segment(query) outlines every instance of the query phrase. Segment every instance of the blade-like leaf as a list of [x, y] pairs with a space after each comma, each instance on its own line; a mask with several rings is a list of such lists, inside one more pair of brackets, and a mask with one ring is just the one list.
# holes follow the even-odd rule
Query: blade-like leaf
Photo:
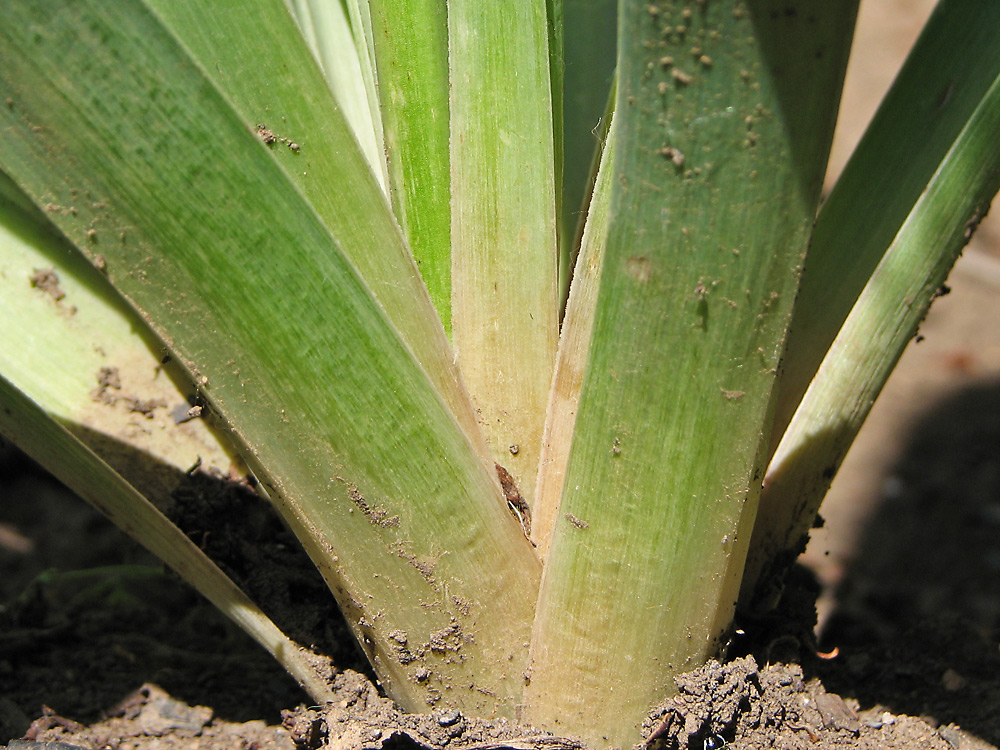
[[776, 446], [847, 315], [891, 242], [1000, 70], [1000, 5], [969, 0], [944, 0], [939, 3], [881, 107], [820, 212], [803, 276], [779, 387], [775, 422], [771, 436], [771, 451]]
[[565, 64], [563, 90], [564, 132], [564, 160], [560, 239], [561, 249], [560, 258], [567, 266], [561, 270], [563, 296], [568, 289], [570, 270], [580, 243], [587, 195], [593, 178], [592, 167], [595, 152], [600, 144], [599, 135], [608, 128], [602, 121], [606, 114], [608, 97], [612, 84], [615, 60], [617, 2], [613, 0], [564, 0], [564, 50]]
[[317, 702], [333, 700], [332, 689], [314, 667], [314, 661], [306, 651], [285, 636], [269, 618], [186, 536], [109, 466], [54, 420], [37, 404], [20, 392], [5, 378], [0, 375], [0, 432], [81, 497], [86, 500], [137, 541], [154, 553], [269, 652], [290, 672]]
[[[301, 113], [280, 97], [291, 86], [305, 99], [329, 96], [326, 86], [304, 87], [298, 77], [316, 68], [268, 66], [268, 47], [227, 46], [234, 55], [221, 61], [187, 54], [208, 43], [179, 19], [193, 14], [192, 7], [169, 9], [170, 26], [138, 0], [107, 5], [96, 0], [66, 5], [53, 1], [0, 7], [0, 100], [2, 166], [36, 202], [75, 208], [51, 216], [75, 245], [103, 255], [109, 277], [175, 352], [323, 573], [391, 694], [412, 709], [437, 701], [475, 712], [513, 711], [538, 573], [537, 559], [505, 505], [494, 473], [452, 412], [444, 371], [401, 331], [417, 326], [432, 344], [444, 337], [432, 311], [405, 322], [384, 300], [407, 273], [362, 278], [354, 265], [366, 251], [388, 269], [376, 207], [349, 190], [378, 191], [352, 137], [331, 142], [330, 170], [340, 166], [344, 183], [324, 182], [317, 137], [325, 126], [310, 119], [297, 151], [262, 144], [237, 93], [260, 83], [258, 110], [297, 139]], [[222, 23], [206, 23], [203, 5], [195, 16], [202, 26], [246, 41], [260, 38], [264, 29], [283, 29], [281, 53], [300, 48], [300, 57], [313, 63], [289, 16], [263, 15], [264, 2], [252, 15], [230, 5]], [[240, 83], [240, 64], [272, 72]], [[504, 674], [476, 666], [503, 659], [513, 666]], [[191, 30], [182, 48], [170, 30]], [[429, 669], [429, 679], [414, 679], [418, 668]], [[455, 658], [436, 657], [438, 643]]]
[[[839, 313], [843, 298], [814, 283], [808, 291], [832, 299], [830, 324], [842, 325], [778, 446], [767, 474], [741, 598], [748, 607], [758, 609], [773, 606], [787, 567], [800, 552], [828, 488], [871, 407], [957, 257], [985, 213], [1000, 184], [1000, 8], [973, 3], [945, 2], [936, 12], [842, 179], [860, 196], [857, 202], [841, 197], [826, 204], [817, 222], [817, 249], [825, 252], [819, 263], [829, 273], [834, 274], [833, 254], [840, 253], [849, 269], [835, 275], [856, 284], [854, 264], [868, 266], [878, 246], [867, 240], [871, 235], [886, 243], [889, 230], [899, 227], [845, 321]], [[809, 312], [810, 329], [822, 337], [826, 331], [816, 316], [817, 299], [803, 300], [803, 309]], [[930, 92], [952, 91], [955, 102], [937, 102], [923, 91], [930, 75]], [[958, 41], [974, 66], [958, 60], [964, 56], [941, 56], [941, 50], [954, 49]], [[896, 143], [921, 143], [919, 154], [903, 154]], [[880, 183], [887, 174], [900, 181], [891, 192]], [[794, 352], [811, 361], [813, 354], [803, 341]], [[966, 125], [956, 132], [957, 118], [943, 109], [957, 108]], [[984, 71], [992, 71], [992, 85], [982, 90]], [[908, 215], [899, 223], [906, 197], [912, 201]], [[941, 141], [950, 135], [954, 142], [943, 154]], [[870, 234], [859, 240], [858, 227], [869, 227]], [[935, 155], [939, 160], [935, 171], [926, 174]], [[857, 210], [848, 216], [842, 212], [850, 202]], [[938, 128], [942, 120], [948, 121], [950, 134]]]
[[378, 109], [373, 109], [369, 96], [369, 85], [374, 89], [373, 77], [368, 65], [367, 48], [363, 58], [359, 55], [347, 10], [341, 0], [286, 0], [309, 47], [320, 66], [339, 107], [348, 123], [382, 189], [386, 190], [386, 163], [383, 151], [381, 122], [376, 119]]
[[393, 210], [404, 231], [435, 306], [447, 331], [451, 331], [451, 224], [449, 146], [449, 94], [447, 0], [369, 0], [370, 11]]
[[609, 128], [604, 146], [573, 276], [573, 281], [560, 338], [558, 355], [546, 421], [532, 523], [532, 537], [543, 560], [547, 554], [563, 491], [567, 464], [572, 444], [581, 387], [589, 358], [597, 296], [603, 262], [612, 184], [611, 180], [614, 151], [614, 132]]
[[[800, 267], [814, 216], [831, 137], [856, 6], [815, 0], [697, 4], [624, 0], [619, 12], [619, 58], [611, 205], [592, 334], [562, 498], [546, 563], [532, 645], [532, 679], [526, 691], [529, 719], [550, 727], [601, 726], [588, 741], [625, 747], [639, 740], [638, 716], [673, 687], [673, 676], [714, 654], [731, 619], [763, 469], [759, 452]], [[640, 618], [643, 628], [621, 628], [619, 623]]]
[[349, 124], [343, 118], [282, 2], [272, 0], [256, 4], [253, 15], [247, 15], [244, 4], [235, 0], [213, 4], [214, 23], [207, 24], [201, 3], [152, 0], [148, 2], [198, 60], [204, 73], [227, 95], [248, 126], [269, 125], [274, 138], [285, 139], [271, 144], [272, 151], [286, 178], [302, 193], [337, 240], [342, 251], [357, 270], [462, 423], [471, 439], [479, 444], [481, 437], [465, 391], [458, 383], [452, 354], [416, 267], [382, 194], [353, 138]]
[[549, 22], [545, 3], [528, 0], [485, 2], [478, 0], [448, 0], [452, 201], [453, 337], [462, 374], [476, 405], [494, 460], [508, 468], [529, 502], [537, 472], [544, 417], [557, 346], [559, 301], [556, 214], [556, 178], [549, 48]]
[[167, 501], [179, 478], [195, 464], [227, 474], [236, 458], [235, 451], [200, 419], [189, 419], [190, 397], [195, 392], [175, 363], [163, 362], [166, 351], [136, 314], [117, 295], [100, 273], [82, 258], [16, 186], [0, 172], [0, 339], [0, 373], [65, 425], [147, 497], [159, 505]]

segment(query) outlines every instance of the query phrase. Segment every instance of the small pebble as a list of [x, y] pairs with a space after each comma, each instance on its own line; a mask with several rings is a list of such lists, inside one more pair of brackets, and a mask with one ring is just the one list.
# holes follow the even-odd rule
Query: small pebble
[[452, 726], [460, 721], [462, 717], [461, 713], [457, 710], [451, 709], [438, 714], [436, 718], [438, 724], [443, 727]]

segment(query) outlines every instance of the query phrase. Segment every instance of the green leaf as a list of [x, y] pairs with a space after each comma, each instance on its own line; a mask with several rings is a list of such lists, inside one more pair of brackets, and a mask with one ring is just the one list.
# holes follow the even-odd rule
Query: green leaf
[[[160, 5], [169, 24], [138, 0], [108, 6], [96, 0], [65, 5], [54, 1], [0, 7], [0, 101], [2, 166], [36, 202], [77, 208], [50, 216], [77, 246], [104, 256], [109, 277], [171, 347], [325, 577], [391, 695], [411, 710], [436, 700], [474, 713], [513, 712], [539, 571], [535, 555], [506, 506], [496, 476], [461, 419], [442, 331], [425, 295], [427, 314], [408, 314], [388, 302], [409, 279], [413, 264], [399, 268], [384, 200], [368, 200], [379, 191], [352, 137], [337, 140], [325, 128], [345, 127], [335, 108], [309, 104], [330, 100], [325, 83], [308, 84], [318, 73], [290, 17], [260, 4], [252, 15], [236, 4], [211, 9]], [[214, 49], [201, 29], [244, 40], [223, 59], [199, 56]], [[299, 142], [300, 150], [262, 142], [253, 126], [266, 116], [277, 135]], [[442, 639], [462, 658], [437, 658], [429, 645]], [[414, 680], [414, 670], [426, 665], [432, 677]], [[284, 98], [297, 90], [301, 109]], [[492, 668], [500, 660], [511, 667], [506, 673]], [[184, 28], [184, 47], [173, 35]]]
[[[618, 86], [611, 205], [589, 359], [583, 381], [563, 493], [545, 569], [532, 643], [532, 679], [526, 691], [528, 718], [555, 730], [590, 727], [589, 742], [625, 746], [639, 741], [639, 719], [658, 697], [673, 691], [673, 676], [716, 653], [732, 615], [762, 475], [761, 443], [800, 269], [818, 200], [856, 9], [852, 3], [770, 2], [687, 4], [626, 0], [620, 5]], [[639, 619], [643, 627], [621, 627]]]
[[[196, 464], [227, 474], [236, 458], [234, 450], [199, 418], [178, 423], [173, 413], [179, 408], [185, 418], [193, 390], [175, 364], [163, 361], [166, 351], [140, 318], [117, 295], [100, 272], [84, 260], [8, 177], [0, 173], [0, 329], [0, 373], [59, 420], [154, 503], [164, 504], [182, 474]], [[63, 210], [52, 204], [50, 210]]]
[[[740, 599], [751, 609], [772, 607], [788, 565], [797, 556], [832, 480], [884, 383], [1000, 185], [1000, 6], [948, 0], [939, 6], [819, 216], [788, 353], [788, 384], [782, 392], [784, 409], [799, 405], [770, 463]], [[806, 376], [812, 379], [799, 404]]]
[[510, 471], [528, 502], [536, 477], [545, 412], [557, 348], [559, 305], [556, 215], [556, 178], [549, 48], [549, 22], [545, 3], [529, 0], [486, 2], [479, 0], [448, 0], [451, 128], [453, 337], [462, 376], [469, 388], [494, 459]]
[[852, 307], [890, 244], [1000, 71], [1000, 5], [965, 0], [941, 0], [865, 134], [819, 214], [798, 300], [779, 389], [775, 423], [771, 436], [771, 451], [777, 445], [795, 410]]
[[449, 90], [447, 0], [370, 0], [372, 29], [393, 210], [406, 236], [430, 295], [447, 331], [451, 331], [451, 228], [449, 140]]
[[186, 536], [109, 466], [5, 378], [0, 375], [0, 432], [62, 482], [162, 560], [277, 659], [299, 682], [313, 699], [321, 703], [333, 699], [332, 690], [315, 668], [312, 658], [302, 647], [292, 641]]
[[214, 22], [208, 25], [199, 3], [150, 0], [150, 5], [197, 59], [205, 75], [224, 92], [250, 130], [266, 124], [278, 140], [269, 146], [286, 180], [301, 193], [338, 241], [339, 247], [370, 289], [462, 423], [472, 441], [482, 440], [464, 388], [458, 384], [451, 352], [410, 253], [382, 193], [322, 77], [281, 1], [258, 2], [252, 15], [246, 14], [244, 4], [235, 0], [213, 4]]
[[574, 271], [571, 292], [568, 298], [546, 420], [532, 522], [532, 538], [543, 561], [547, 555], [564, 488], [565, 475], [574, 433], [581, 386], [589, 360], [595, 312], [607, 235], [609, 207], [612, 193], [612, 169], [615, 146], [614, 132], [609, 128], [602, 153]]
[[382, 142], [382, 125], [377, 116], [378, 110], [369, 92], [375, 90], [374, 77], [370, 67], [367, 47], [362, 43], [359, 48], [365, 53], [361, 56], [346, 8], [341, 0], [288, 0], [289, 7], [305, 40], [323, 72], [330, 89], [382, 189], [386, 190], [386, 165]]

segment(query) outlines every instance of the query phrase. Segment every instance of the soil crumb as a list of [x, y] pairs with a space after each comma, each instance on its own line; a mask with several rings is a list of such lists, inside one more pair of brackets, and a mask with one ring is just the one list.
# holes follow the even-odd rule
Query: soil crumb
[[66, 294], [59, 285], [59, 278], [53, 268], [48, 268], [44, 269], [35, 269], [34, 273], [29, 279], [32, 287], [50, 295], [57, 302], [63, 300]]

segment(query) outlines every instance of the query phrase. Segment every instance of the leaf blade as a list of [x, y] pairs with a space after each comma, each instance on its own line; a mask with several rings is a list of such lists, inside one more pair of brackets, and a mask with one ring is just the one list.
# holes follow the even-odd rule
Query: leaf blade
[[[617, 135], [609, 225], [588, 366], [583, 381], [564, 493], [544, 573], [532, 645], [534, 672], [526, 693], [533, 719], [556, 731], [563, 722], [601, 728], [585, 739], [624, 746], [640, 740], [636, 717], [673, 688], [671, 676], [711, 656], [731, 618], [759, 486], [761, 426], [768, 422], [770, 400], [800, 266], [819, 195], [854, 14], [851, 6], [800, 1], [789, 15], [776, 3], [707, 4], [688, 11], [674, 3], [624, 2], [620, 5], [618, 89], [614, 128]], [[631, 655], [626, 668], [618, 660], [620, 652]], [[598, 649], [613, 637], [615, 651]], [[642, 627], [621, 628], [628, 621], [642, 621]]]
[[[771, 445], [781, 435], [769, 466], [740, 602], [749, 609], [769, 609], [780, 592], [785, 572], [807, 536], [829, 486], [874, 401], [1000, 185], [1000, 154], [993, 146], [1000, 124], [996, 120], [1000, 81], [1000, 16], [995, 6], [947, 1], [938, 6], [833, 193], [819, 214], [810, 267], [795, 313], [796, 335], [789, 340], [789, 369]], [[920, 142], [919, 152], [900, 146]], [[963, 55], [943, 54], [962, 46]]]
[[[342, 245], [288, 174], [162, 23], [143, 3], [80, 2], [67, 9], [58, 3], [5, 6], [0, 40], [6, 61], [0, 87], [13, 104], [0, 112], [7, 137], [0, 150], [3, 165], [36, 201], [77, 202], [79, 212], [53, 216], [78, 247], [102, 250], [110, 278], [150, 322], [191, 374], [206, 402], [228, 424], [229, 434], [317, 563], [396, 700], [413, 707], [453, 686], [443, 699], [473, 710], [511, 711], [519, 686], [514, 676], [496, 675], [490, 696], [468, 690], [467, 672], [481, 659], [521, 658], [539, 565], [502, 498], [496, 477], [454, 415], [444, 395], [343, 251]], [[476, 642], [460, 642], [465, 662], [435, 664], [433, 681], [410, 680], [416, 664], [392, 645], [391, 632], [405, 630], [417, 645], [456, 624], [476, 631]], [[515, 614], [513, 630], [486, 613], [497, 605]], [[425, 608], [413, 594], [400, 598], [397, 587], [423, 593]], [[225, 153], [225, 161], [205, 157]]]
[[474, 401], [494, 460], [509, 469], [529, 504], [537, 472], [545, 409], [557, 347], [559, 305], [554, 131], [547, 4], [522, 0], [514, 3], [449, 0], [448, 11], [449, 34], [452, 231], [453, 336], [460, 369]]
[[401, 2], [370, 0], [374, 54], [376, 59], [392, 203], [395, 214], [404, 231], [436, 309], [447, 332], [451, 331], [451, 208], [449, 134], [449, 90], [447, 4], [445, 0], [408, 0]]

